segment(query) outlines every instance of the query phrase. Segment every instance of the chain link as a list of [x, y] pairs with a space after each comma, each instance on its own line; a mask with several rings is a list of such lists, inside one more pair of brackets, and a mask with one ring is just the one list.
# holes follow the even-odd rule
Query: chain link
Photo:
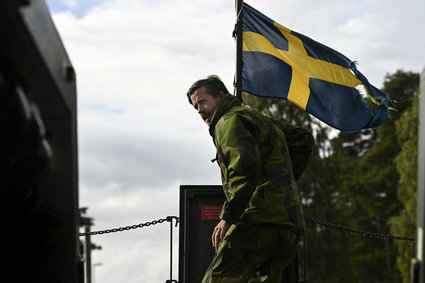
[[173, 216], [169, 216], [169, 217], [144, 223], [122, 227], [97, 231], [93, 231], [88, 233], [80, 233], [79, 236], [97, 235], [110, 233], [126, 231], [155, 225], [162, 223], [166, 221], [172, 221], [172, 219], [176, 219], [178, 222], [178, 217]]
[[386, 234], [372, 232], [359, 230], [338, 225], [322, 221], [308, 217], [305, 217], [305, 221], [320, 225], [334, 229], [347, 232], [352, 233], [366, 237], [372, 238], [385, 239], [392, 239], [396, 240], [407, 241], [416, 242], [416, 238], [408, 237], [397, 236]]
[[[342, 231], [351, 233], [371, 238], [385, 239], [389, 239], [405, 241], [416, 242], [416, 238], [391, 235], [366, 231], [350, 228], [322, 221], [308, 217], [305, 217], [305, 221], [308, 222], [319, 225]], [[177, 227], [179, 221], [179, 217], [173, 216], [168, 216], [168, 217], [161, 219], [135, 225], [133, 225], [117, 228], [103, 230], [86, 233], [80, 233], [79, 236], [96, 235], [118, 232], [126, 231], [155, 225], [162, 223], [166, 221], [170, 222], [175, 218]]]

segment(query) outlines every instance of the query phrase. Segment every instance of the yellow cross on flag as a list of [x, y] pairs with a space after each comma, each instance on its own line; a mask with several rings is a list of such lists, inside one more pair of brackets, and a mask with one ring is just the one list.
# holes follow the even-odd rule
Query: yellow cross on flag
[[[286, 99], [329, 125], [346, 132], [351, 132], [366, 128], [375, 127], [384, 122], [389, 116], [389, 109], [387, 103], [392, 103], [387, 94], [371, 85], [367, 80], [356, 68], [354, 62], [338, 52], [303, 35], [295, 32], [273, 21], [244, 2], [243, 11], [242, 56], [242, 90], [253, 95], [265, 97], [276, 97]], [[377, 109], [373, 112], [365, 102], [367, 98], [377, 105]], [[365, 91], [365, 95], [361, 94], [359, 90], [362, 86]]]

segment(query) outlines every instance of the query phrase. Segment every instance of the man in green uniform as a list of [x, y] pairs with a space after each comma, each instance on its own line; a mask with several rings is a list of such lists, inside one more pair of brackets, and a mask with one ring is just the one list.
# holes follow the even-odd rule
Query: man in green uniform
[[[273, 282], [280, 283], [282, 271], [292, 261], [297, 249], [299, 236], [303, 231], [304, 225], [299, 193], [294, 179], [303, 170], [313, 142], [311, 134], [299, 128], [290, 127], [267, 117], [247, 106], [241, 105], [239, 99], [229, 93], [221, 80], [216, 76], [210, 76], [194, 83], [187, 93], [188, 100], [207, 124], [217, 150], [217, 160], [220, 167], [224, 192], [227, 200], [224, 204], [220, 216], [221, 220], [214, 230], [212, 236], [212, 243], [217, 252], [203, 279], [202, 283], [211, 282]], [[288, 149], [288, 142], [284, 132], [291, 135], [292, 150]], [[294, 172], [293, 161], [298, 159], [303, 161], [301, 165], [297, 162], [297, 172]]]

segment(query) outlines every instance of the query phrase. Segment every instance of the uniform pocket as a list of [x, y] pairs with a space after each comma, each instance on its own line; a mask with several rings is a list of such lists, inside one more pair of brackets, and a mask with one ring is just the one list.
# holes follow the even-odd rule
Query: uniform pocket
[[269, 202], [266, 196], [266, 190], [269, 185], [269, 182], [265, 182], [267, 183], [262, 184], [256, 188], [250, 200], [248, 208], [251, 209], [263, 209], [269, 206]]

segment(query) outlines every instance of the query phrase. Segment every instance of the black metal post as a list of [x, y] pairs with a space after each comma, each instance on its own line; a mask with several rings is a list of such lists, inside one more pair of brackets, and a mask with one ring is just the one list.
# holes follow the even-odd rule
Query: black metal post
[[172, 268], [173, 262], [173, 229], [173, 219], [176, 219], [176, 227], [178, 223], [178, 218], [174, 216], [169, 216], [165, 219], [170, 222], [170, 279], [165, 281], [167, 282], [165, 283], [178, 283], [178, 281], [177, 280], [173, 280]]
[[234, 84], [236, 97], [238, 97], [242, 102], [242, 31], [243, 15], [242, 10], [243, 4], [243, 0], [236, 0], [236, 16], [237, 16], [235, 28], [234, 35], [236, 38], [236, 66], [235, 79]]
[[171, 282], [173, 275], [172, 276], [172, 271], [173, 259], [172, 261], [173, 255], [172, 257], [173, 251], [173, 222], [171, 217], [170, 222], [170, 280]]

